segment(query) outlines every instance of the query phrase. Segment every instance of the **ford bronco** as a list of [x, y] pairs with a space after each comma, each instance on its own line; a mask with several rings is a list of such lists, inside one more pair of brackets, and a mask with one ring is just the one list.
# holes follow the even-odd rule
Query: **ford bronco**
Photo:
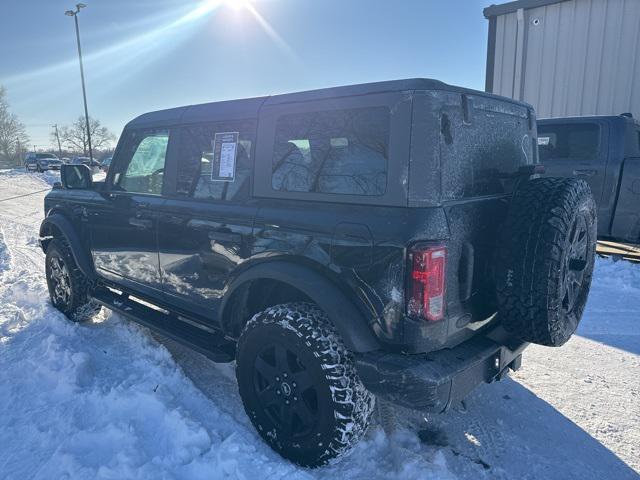
[[579, 179], [539, 178], [535, 112], [527, 104], [422, 78], [359, 85], [176, 108], [142, 115], [126, 125], [105, 181], [94, 182], [86, 165], [63, 165], [60, 181], [45, 198], [45, 217], [40, 232], [51, 303], [73, 321], [84, 321], [103, 306], [181, 342], [219, 362], [236, 362], [237, 385], [248, 416], [262, 438], [284, 457], [307, 467], [319, 466], [347, 452], [366, 431], [377, 398], [415, 409], [443, 412], [480, 384], [502, 378], [509, 369], [517, 369], [528, 341], [556, 347], [565, 343], [576, 329], [586, 301], [592, 275], [596, 235], [595, 205], [587, 183]]

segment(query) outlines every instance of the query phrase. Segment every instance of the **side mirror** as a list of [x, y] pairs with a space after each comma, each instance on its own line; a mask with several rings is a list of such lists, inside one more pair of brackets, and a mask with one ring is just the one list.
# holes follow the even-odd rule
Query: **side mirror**
[[78, 165], [66, 164], [61, 166], [61, 181], [63, 188], [67, 189], [86, 190], [93, 188], [93, 183], [92, 174], [90, 168], [85, 165]]

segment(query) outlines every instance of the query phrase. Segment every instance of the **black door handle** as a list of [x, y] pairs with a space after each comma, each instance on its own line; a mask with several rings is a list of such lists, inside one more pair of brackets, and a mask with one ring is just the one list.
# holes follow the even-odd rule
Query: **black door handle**
[[218, 241], [222, 242], [239, 243], [241, 242], [242, 238], [240, 234], [235, 233], [227, 231], [209, 231], [208, 236], [210, 240]]
[[597, 174], [597, 170], [591, 169], [577, 169], [573, 171], [573, 175], [578, 176], [587, 176], [589, 177], [594, 176]]
[[148, 219], [134, 218], [130, 218], [128, 223], [132, 226], [142, 229], [150, 229], [152, 226], [152, 221]]

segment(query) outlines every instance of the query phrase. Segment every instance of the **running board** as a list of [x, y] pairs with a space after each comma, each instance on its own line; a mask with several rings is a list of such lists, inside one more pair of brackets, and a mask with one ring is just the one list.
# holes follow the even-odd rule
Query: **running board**
[[180, 315], [174, 314], [160, 308], [152, 308], [132, 299], [126, 294], [118, 294], [105, 287], [98, 287], [92, 293], [91, 297], [97, 302], [115, 312], [193, 349], [206, 356], [215, 362], [223, 363], [232, 361], [235, 356], [235, 344], [225, 338], [220, 332]]

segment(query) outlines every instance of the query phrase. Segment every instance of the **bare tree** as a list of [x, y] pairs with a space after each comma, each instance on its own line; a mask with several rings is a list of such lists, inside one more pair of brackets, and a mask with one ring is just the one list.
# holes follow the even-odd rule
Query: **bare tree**
[[[71, 126], [63, 126], [59, 131], [59, 135], [60, 139], [67, 149], [74, 151], [83, 152], [84, 156], [88, 155], [88, 139], [86, 131], [86, 125], [84, 116], [80, 116]], [[116, 138], [99, 120], [89, 117], [89, 126], [91, 134], [92, 146], [95, 151], [111, 148]]]
[[23, 152], [27, 149], [30, 141], [26, 131], [25, 125], [21, 123], [16, 115], [10, 112], [9, 105], [6, 96], [6, 91], [4, 87], [0, 86], [0, 165], [7, 167], [11, 167], [20, 165]]

